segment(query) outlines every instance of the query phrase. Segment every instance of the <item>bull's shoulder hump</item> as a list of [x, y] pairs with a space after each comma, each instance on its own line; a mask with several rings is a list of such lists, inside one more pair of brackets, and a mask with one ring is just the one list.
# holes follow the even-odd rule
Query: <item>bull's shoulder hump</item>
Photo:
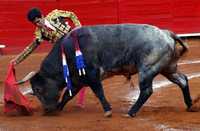
[[156, 27], [151, 25], [145, 24], [139, 24], [128, 23], [124, 24], [110, 24], [94, 25], [89, 25], [80, 27], [73, 30], [72, 32], [75, 31], [79, 32], [79, 35], [84, 34], [84, 35], [87, 34], [91, 34], [93, 35], [98, 34], [102, 34], [102, 33], [106, 35], [105, 33], [111, 34], [115, 33], [116, 35], [116, 33], [120, 34], [120, 32], [122, 33], [123, 31], [123, 33], [127, 32], [131, 33], [138, 32], [143, 32], [149, 30], [147, 31], [160, 30]]
[[110, 24], [94, 25], [89, 25], [83, 26], [79, 28], [75, 29], [78, 30], [76, 29], [80, 30], [78, 29], [83, 30], [97, 30], [112, 29], [119, 29], [123, 30], [128, 29], [137, 29], [148, 28], [152, 29], [154, 28], [158, 28], [152, 25], [145, 24], [141, 24], [127, 23], [124, 24]]
[[121, 28], [126, 27], [139, 27], [137, 28], [142, 27], [146, 27], [155, 28], [155, 26], [146, 24], [142, 24], [130, 23], [125, 23], [121, 24], [106, 24], [92, 25], [87, 25], [80, 27], [83, 29], [99, 28], [116, 28], [123, 27]]

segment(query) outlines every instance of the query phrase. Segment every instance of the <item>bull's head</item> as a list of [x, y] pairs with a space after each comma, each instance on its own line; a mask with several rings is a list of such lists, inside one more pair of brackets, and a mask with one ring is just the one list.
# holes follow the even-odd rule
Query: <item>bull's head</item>
[[36, 73], [30, 80], [31, 85], [34, 93], [38, 98], [41, 102], [44, 108], [45, 113], [51, 113], [56, 111], [57, 109], [57, 102], [59, 98], [59, 89], [56, 81], [53, 79], [46, 77], [42, 76], [40, 73]]

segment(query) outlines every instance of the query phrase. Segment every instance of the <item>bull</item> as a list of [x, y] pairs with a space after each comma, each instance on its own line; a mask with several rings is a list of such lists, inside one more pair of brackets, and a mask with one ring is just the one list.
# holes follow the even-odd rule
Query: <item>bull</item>
[[[83, 86], [89, 86], [99, 100], [106, 116], [112, 116], [111, 107], [105, 96], [101, 81], [105, 74], [119, 74], [129, 76], [138, 73], [140, 94], [135, 104], [134, 103], [126, 115], [133, 118], [145, 102], [146, 102], [153, 92], [152, 85], [153, 78], [159, 74], [161, 74], [174, 83], [178, 85], [181, 89], [184, 97], [184, 101], [189, 111], [192, 105], [192, 100], [190, 94], [187, 76], [177, 70], [177, 62], [182, 55], [188, 50], [187, 44], [182, 41], [178, 36], [171, 32], [166, 30], [163, 30], [151, 25], [141, 24], [109, 24], [107, 25], [83, 26], [72, 31], [67, 35], [57, 41], [55, 45], [42, 63], [39, 71], [31, 78], [30, 82], [34, 93], [40, 100], [44, 108], [45, 112], [53, 112], [62, 110], [67, 102], [75, 96]], [[61, 46], [64, 45], [64, 50], [66, 53], [66, 58], [68, 63], [73, 87], [72, 92], [73, 96], [70, 96], [68, 92], [65, 92], [64, 96], [61, 102], [58, 102], [60, 92], [66, 85], [63, 75], [62, 59], [61, 54]], [[75, 64], [75, 51], [72, 34], [75, 33], [79, 42], [79, 45], [84, 57], [84, 61], [86, 66], [86, 76], [79, 76]], [[180, 44], [180, 46], [176, 46], [176, 42]]]

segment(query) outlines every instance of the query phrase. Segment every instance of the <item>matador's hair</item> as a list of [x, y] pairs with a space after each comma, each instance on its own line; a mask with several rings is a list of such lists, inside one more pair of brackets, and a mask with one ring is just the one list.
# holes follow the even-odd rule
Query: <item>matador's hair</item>
[[42, 14], [39, 8], [33, 8], [29, 10], [27, 14], [27, 19], [32, 22], [36, 19], [34, 18], [41, 18], [42, 16]]

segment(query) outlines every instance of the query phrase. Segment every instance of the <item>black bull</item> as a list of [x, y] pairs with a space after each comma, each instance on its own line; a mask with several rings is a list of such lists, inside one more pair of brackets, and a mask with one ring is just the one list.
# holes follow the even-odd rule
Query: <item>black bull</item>
[[[180, 57], [187, 50], [187, 46], [173, 33], [169, 31], [160, 29], [156, 27], [148, 25], [132, 24], [120, 24], [116, 25], [106, 25], [88, 26], [82, 27], [72, 31], [71, 33], [59, 40], [48, 55], [44, 60], [38, 73], [30, 80], [34, 94], [39, 98], [46, 112], [52, 112], [62, 110], [65, 104], [77, 94], [83, 85], [89, 86], [101, 102], [105, 113], [111, 112], [111, 107], [107, 100], [106, 100], [102, 86], [101, 79], [104, 74], [111, 72], [118, 74], [134, 74], [138, 72], [140, 93], [139, 97], [135, 104], [131, 107], [128, 113], [128, 116], [134, 116], [151, 95], [153, 91], [152, 86], [152, 81], [156, 75], [161, 74], [181, 88], [184, 98], [185, 103], [188, 109], [192, 106], [192, 102], [189, 90], [188, 81], [187, 77], [183, 74], [177, 71], [177, 62]], [[66, 92], [63, 98], [62, 102], [58, 103], [59, 93], [66, 85], [63, 75], [61, 51], [61, 45], [64, 45], [71, 76], [73, 88], [72, 91], [73, 96], [72, 97]], [[78, 76], [78, 72], [75, 66], [75, 51], [73, 43], [72, 34], [76, 34], [85, 60], [86, 68], [86, 76]], [[181, 47], [176, 47], [176, 43], [180, 43]]]

